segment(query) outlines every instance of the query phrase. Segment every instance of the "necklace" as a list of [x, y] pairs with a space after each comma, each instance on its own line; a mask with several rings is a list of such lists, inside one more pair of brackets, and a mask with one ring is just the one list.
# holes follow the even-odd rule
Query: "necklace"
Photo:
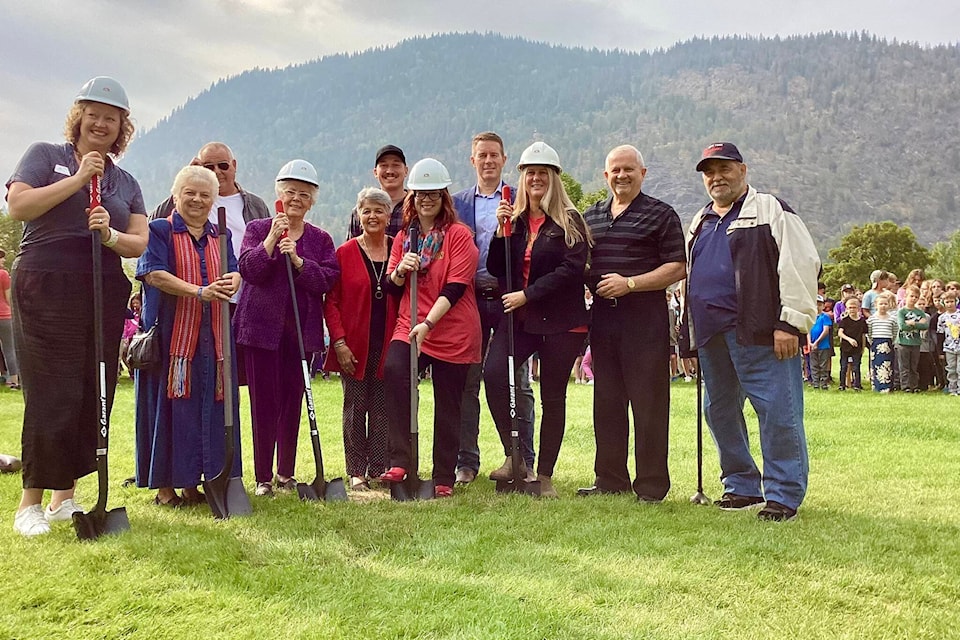
[[361, 236], [358, 241], [371, 264], [371, 268], [375, 277], [376, 290], [374, 293], [374, 297], [378, 300], [382, 299], [384, 295], [381, 282], [388, 262], [385, 258], [381, 263], [380, 269], [378, 273], [372, 257], [362, 236]]

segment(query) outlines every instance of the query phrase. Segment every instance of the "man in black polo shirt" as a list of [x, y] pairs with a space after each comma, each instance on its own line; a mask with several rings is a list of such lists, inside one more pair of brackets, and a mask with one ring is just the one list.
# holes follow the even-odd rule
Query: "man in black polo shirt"
[[[395, 238], [402, 227], [403, 204], [406, 194], [404, 183], [408, 173], [408, 169], [403, 151], [395, 145], [389, 144], [380, 148], [376, 153], [373, 174], [382, 189], [390, 196], [393, 203], [393, 207], [385, 234]], [[347, 240], [361, 235], [362, 231], [357, 211], [355, 207], [351, 212], [347, 236]]]
[[664, 288], [684, 277], [686, 262], [681, 221], [672, 206], [640, 192], [646, 170], [641, 153], [630, 144], [614, 148], [607, 156], [604, 174], [613, 196], [593, 206], [583, 214], [595, 241], [587, 281], [594, 294], [593, 321], [590, 340], [594, 363], [594, 426], [596, 442], [595, 485], [578, 491], [580, 495], [623, 492], [631, 490], [627, 461], [629, 434], [628, 405], [633, 412], [636, 448], [635, 454], [636, 476], [631, 487], [642, 502], [660, 502], [671, 487], [667, 464], [669, 409], [669, 323]]

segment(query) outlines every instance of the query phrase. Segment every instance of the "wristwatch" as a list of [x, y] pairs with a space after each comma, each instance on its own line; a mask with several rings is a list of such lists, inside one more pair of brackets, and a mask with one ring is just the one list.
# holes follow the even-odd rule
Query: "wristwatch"
[[636, 284], [632, 277], [628, 277], [626, 281], [627, 286], [629, 290], [634, 291], [636, 288]]

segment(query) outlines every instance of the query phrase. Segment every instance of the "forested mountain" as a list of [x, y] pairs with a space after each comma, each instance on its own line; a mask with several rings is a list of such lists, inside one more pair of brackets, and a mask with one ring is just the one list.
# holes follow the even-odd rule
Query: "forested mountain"
[[686, 222], [706, 199], [694, 166], [704, 145], [715, 140], [734, 140], [744, 154], [754, 185], [781, 195], [805, 218], [824, 254], [853, 224], [884, 220], [910, 225], [924, 244], [946, 239], [959, 225], [957, 169], [960, 165], [960, 46], [925, 48], [860, 34], [824, 34], [780, 39], [734, 37], [691, 40], [668, 49], [641, 53], [574, 49], [487, 34], [462, 34], [415, 38], [392, 47], [334, 56], [280, 70], [255, 69], [213, 85], [135, 141], [123, 163], [141, 181], [149, 207], [166, 196], [174, 175], [205, 141], [216, 139], [230, 143], [239, 159], [239, 183], [272, 202], [275, 171], [287, 160], [301, 156], [316, 165], [323, 182], [313, 218], [341, 240], [356, 191], [372, 182], [374, 151], [386, 142], [402, 146], [410, 164], [429, 154], [446, 163], [458, 189], [475, 181], [468, 159], [472, 134], [492, 128], [506, 139], [511, 181], [516, 179], [515, 162], [530, 141], [542, 138], [558, 150], [566, 171], [590, 190], [601, 186], [604, 154], [613, 145], [629, 141], [642, 149], [649, 169], [644, 190], [673, 204]]

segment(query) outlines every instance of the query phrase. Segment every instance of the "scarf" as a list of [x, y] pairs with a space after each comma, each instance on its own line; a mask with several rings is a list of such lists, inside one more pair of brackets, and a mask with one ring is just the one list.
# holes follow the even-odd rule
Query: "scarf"
[[[430, 264], [441, 252], [444, 236], [444, 231], [440, 229], [436, 225], [425, 235], [419, 235], [417, 251], [420, 257], [420, 272], [426, 272]], [[406, 234], [403, 245], [403, 253], [411, 252], [410, 243], [410, 237]]]
[[[168, 399], [190, 398], [191, 364], [196, 350], [204, 304], [196, 295], [177, 297], [170, 351], [170, 364], [168, 373], [167, 394]], [[171, 222], [175, 262], [175, 275], [186, 282], [199, 287], [203, 285], [200, 260], [193, 239], [177, 211], [166, 219]], [[212, 322], [216, 359], [216, 400], [223, 401], [223, 339], [221, 323], [222, 304], [213, 304], [212, 309]], [[216, 240], [218, 232], [215, 226], [208, 224], [205, 229], [207, 240], [204, 253], [208, 274], [220, 274], [220, 257]]]

